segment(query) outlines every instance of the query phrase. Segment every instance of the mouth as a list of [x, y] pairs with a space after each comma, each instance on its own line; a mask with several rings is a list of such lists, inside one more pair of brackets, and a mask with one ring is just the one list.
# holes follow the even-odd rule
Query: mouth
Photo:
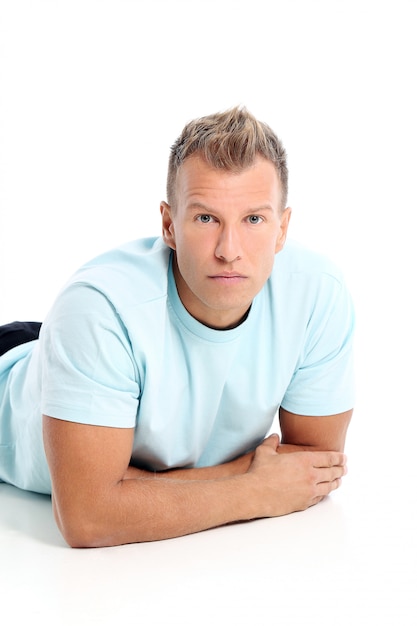
[[247, 279], [247, 276], [234, 272], [223, 272], [218, 274], [209, 276], [209, 278], [219, 284], [228, 285], [235, 285], [240, 283]]
[[210, 276], [210, 277], [214, 278], [218, 277], [227, 278], [242, 278], [246, 277], [244, 275], [237, 272], [231, 272], [223, 271], [223, 272]]

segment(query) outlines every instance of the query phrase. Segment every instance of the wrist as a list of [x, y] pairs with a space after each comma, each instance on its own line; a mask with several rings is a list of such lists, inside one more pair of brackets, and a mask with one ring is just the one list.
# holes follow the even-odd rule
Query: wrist
[[226, 464], [230, 472], [230, 476], [242, 475], [247, 473], [253, 461], [254, 455], [254, 450], [243, 455], [238, 457], [232, 461]]

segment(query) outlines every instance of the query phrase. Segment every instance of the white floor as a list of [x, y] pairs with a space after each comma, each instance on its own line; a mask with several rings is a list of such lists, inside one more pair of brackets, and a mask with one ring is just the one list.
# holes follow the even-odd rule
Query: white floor
[[396, 624], [400, 626], [415, 626], [417, 622], [417, 550], [416, 541], [417, 511], [412, 474], [412, 460], [407, 455], [407, 442], [402, 449], [392, 450], [388, 438], [383, 449], [383, 427], [372, 445], [367, 437], [358, 438], [367, 418], [358, 410], [350, 434], [350, 470], [341, 489], [324, 502], [304, 512], [280, 518], [233, 525], [174, 540], [104, 549], [77, 550], [67, 547], [55, 526], [48, 497], [25, 493], [7, 485], [0, 484], [0, 589], [3, 614], [9, 611], [14, 623], [73, 625], [134, 623], [152, 625], [231, 624], [342, 625]]

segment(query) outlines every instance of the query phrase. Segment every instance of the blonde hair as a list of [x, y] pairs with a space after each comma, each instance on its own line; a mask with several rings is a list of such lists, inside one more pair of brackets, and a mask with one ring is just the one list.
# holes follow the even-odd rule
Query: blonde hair
[[184, 128], [181, 134], [171, 148], [168, 168], [167, 187], [167, 199], [169, 204], [174, 207], [175, 203], [175, 188], [177, 172], [186, 159], [197, 152], [213, 168], [229, 171], [233, 173], [238, 173], [251, 166], [259, 155], [272, 162], [275, 167], [282, 186], [282, 210], [286, 205], [288, 190], [288, 170], [286, 160], [286, 152], [280, 140], [268, 125], [259, 121], [243, 107], [235, 107], [226, 111], [206, 116], [189, 122]]

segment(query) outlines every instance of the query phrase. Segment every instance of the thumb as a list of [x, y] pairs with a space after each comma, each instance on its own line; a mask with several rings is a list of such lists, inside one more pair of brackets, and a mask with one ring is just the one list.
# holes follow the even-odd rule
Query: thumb
[[280, 438], [278, 434], [274, 433], [265, 438], [262, 444], [274, 450], [276, 452], [280, 444]]

